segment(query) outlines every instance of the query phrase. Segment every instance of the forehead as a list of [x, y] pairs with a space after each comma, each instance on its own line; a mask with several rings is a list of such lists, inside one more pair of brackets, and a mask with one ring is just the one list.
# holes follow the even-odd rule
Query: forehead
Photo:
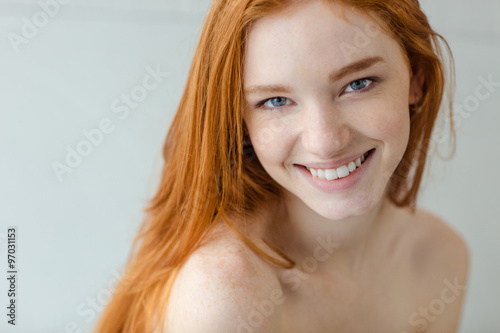
[[245, 57], [245, 84], [259, 77], [273, 75], [279, 72], [292, 70], [298, 72], [315, 70], [327, 74], [331, 71], [340, 68], [363, 58], [381, 56], [388, 64], [403, 58], [399, 44], [379, 26], [383, 23], [363, 13], [334, 4], [327, 5], [322, 1], [315, 0], [298, 5], [281, 12], [267, 16], [255, 22], [249, 33]]

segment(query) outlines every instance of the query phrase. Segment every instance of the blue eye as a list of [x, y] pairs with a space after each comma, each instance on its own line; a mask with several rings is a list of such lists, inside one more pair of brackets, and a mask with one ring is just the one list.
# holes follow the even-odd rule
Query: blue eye
[[289, 100], [287, 98], [281, 97], [275, 97], [264, 101], [266, 102], [262, 104], [268, 108], [277, 108], [285, 106], [289, 104]]
[[367, 79], [362, 79], [356, 80], [350, 83], [346, 89], [345, 92], [348, 92], [359, 91], [363, 90], [372, 84], [374, 80], [366, 78]]

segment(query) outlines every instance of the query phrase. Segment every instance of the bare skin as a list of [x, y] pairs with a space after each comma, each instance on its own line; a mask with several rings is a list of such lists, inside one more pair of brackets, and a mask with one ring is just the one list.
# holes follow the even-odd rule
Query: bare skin
[[[468, 250], [462, 238], [439, 218], [420, 209], [415, 214], [386, 202], [381, 215], [385, 218], [380, 225], [377, 232], [371, 235], [372, 243], [367, 246], [359, 274], [354, 277], [333, 269], [315, 268], [314, 261], [324, 265], [335, 263], [336, 245], [331, 245], [332, 253], [327, 256], [328, 250], [312, 251], [309, 258], [294, 258], [301, 268], [287, 269], [279, 268], [264, 261], [249, 249], [221, 222], [208, 241], [193, 254], [181, 270], [172, 290], [167, 313], [167, 332], [280, 332], [284, 333], [323, 332], [405, 332], [448, 333], [457, 331], [465, 293], [464, 287], [467, 283], [468, 267]], [[262, 248], [266, 249], [265, 244], [258, 241], [259, 231], [252, 230], [253, 240]], [[329, 243], [326, 236], [324, 244]]]
[[[446, 286], [443, 282], [446, 279], [453, 282], [456, 277], [462, 287], [465, 283], [467, 252], [463, 240], [439, 219], [421, 210], [412, 215], [408, 210], [397, 208], [386, 201], [381, 210], [379, 220], [371, 231], [369, 239], [360, 257], [358, 269], [353, 277], [348, 270], [336, 269], [335, 257], [336, 251], [342, 251], [341, 243], [329, 256], [324, 256], [328, 251], [313, 250], [308, 259], [299, 260], [303, 266], [302, 271], [309, 272], [304, 278], [299, 274], [279, 274], [289, 306], [284, 305], [284, 317], [298, 319], [284, 322], [284, 332], [418, 332], [417, 328], [422, 328], [421, 332], [454, 332], [460, 312], [460, 301], [457, 297], [440, 316], [433, 316], [433, 312], [421, 308], [428, 307], [432, 300], [441, 298], [441, 293]], [[318, 261], [318, 268], [316, 270], [311, 257]], [[325, 248], [325, 242], [321, 242], [320, 248]], [[325, 261], [320, 263], [326, 257]]]
[[[421, 210], [412, 213], [407, 209], [395, 207], [386, 200], [387, 182], [404, 156], [409, 136], [409, 105], [415, 104], [421, 95], [425, 72], [411, 72], [398, 43], [380, 28], [377, 33], [371, 18], [345, 9], [347, 20], [320, 1], [307, 1], [297, 8], [263, 18], [254, 24], [249, 34], [245, 59], [244, 87], [248, 104], [244, 117], [255, 152], [265, 170], [284, 190], [281, 200], [261, 208], [261, 219], [249, 220], [244, 226], [241, 221], [233, 220], [257, 245], [271, 254], [263, 239], [269, 241], [297, 263], [297, 268], [288, 270], [270, 264], [252, 252], [220, 221], [207, 242], [192, 254], [179, 273], [168, 302], [166, 331], [171, 333], [222, 332], [325, 333], [408, 332], [453, 333], [458, 326], [468, 271], [468, 251], [462, 238], [437, 217]], [[360, 166], [357, 176], [353, 174], [325, 189], [305, 167], [330, 169], [338, 167], [368, 152], [372, 152], [366, 163]], [[371, 31], [370, 42], [354, 54], [344, 54], [339, 46], [351, 44], [357, 31]]]

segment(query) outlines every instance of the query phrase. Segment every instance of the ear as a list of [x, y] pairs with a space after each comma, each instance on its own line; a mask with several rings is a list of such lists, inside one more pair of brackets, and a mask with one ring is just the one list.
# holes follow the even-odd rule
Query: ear
[[419, 103], [422, 99], [423, 97], [423, 87], [425, 80], [425, 76], [424, 71], [420, 68], [416, 68], [416, 69], [413, 73], [413, 75], [410, 82], [409, 101], [409, 105], [415, 105]]

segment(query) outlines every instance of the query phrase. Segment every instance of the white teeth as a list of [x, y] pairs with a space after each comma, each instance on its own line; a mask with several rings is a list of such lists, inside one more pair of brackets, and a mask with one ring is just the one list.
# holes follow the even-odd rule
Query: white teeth
[[338, 178], [337, 170], [335, 169], [327, 169], [329, 170], [325, 170], [325, 175], [327, 180], [333, 180]]
[[350, 162], [347, 164], [336, 169], [326, 169], [328, 170], [321, 169], [317, 169], [307, 168], [311, 173], [314, 178], [330, 180], [335, 180], [335, 179], [347, 177], [350, 173], [354, 171], [364, 163], [366, 154], [359, 158], [354, 161]]
[[309, 169], [309, 170], [313, 176], [313, 177], [317, 178], [315, 177], [318, 177], [318, 173], [317, 170], [313, 169]]
[[338, 177], [341, 178], [347, 177], [349, 174], [349, 169], [345, 166], [343, 166], [337, 169], [337, 171]]

